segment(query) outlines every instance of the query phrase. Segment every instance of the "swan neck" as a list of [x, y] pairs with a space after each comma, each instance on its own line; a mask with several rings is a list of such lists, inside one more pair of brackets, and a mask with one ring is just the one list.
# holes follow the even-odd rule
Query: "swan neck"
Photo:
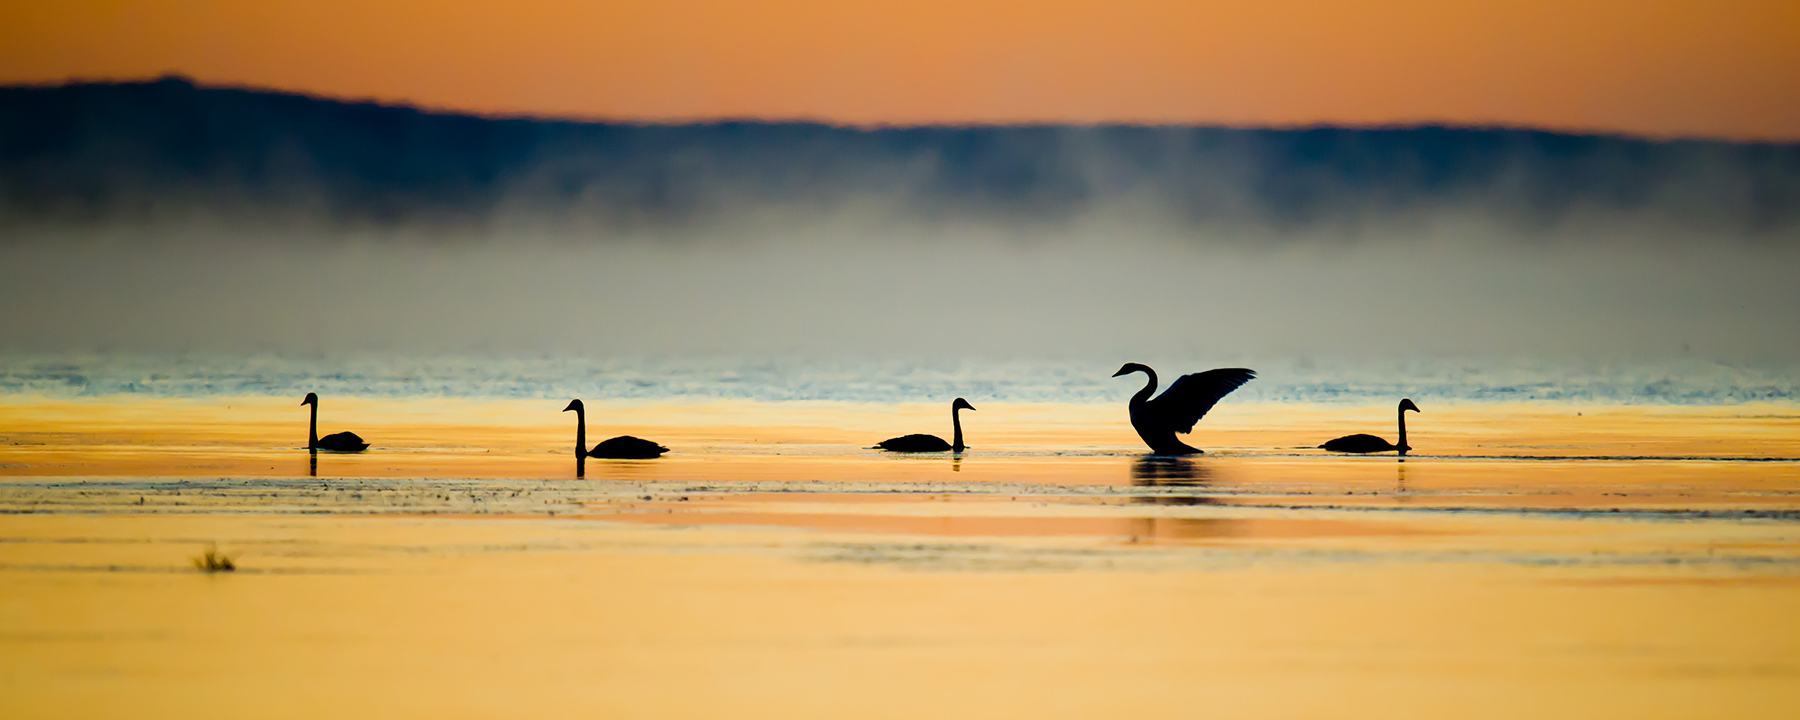
[[585, 443], [585, 417], [584, 408], [576, 408], [578, 421], [575, 447], [577, 458], [584, 457], [586, 452]]
[[1405, 419], [1405, 410], [1401, 408], [1398, 412], [1398, 433], [1399, 437], [1397, 445], [1399, 453], [1404, 455], [1406, 451], [1410, 449], [1407, 443]]
[[1131, 400], [1131, 405], [1135, 406], [1140, 405], [1148, 400], [1154, 393], [1158, 385], [1158, 379], [1154, 370], [1145, 367], [1144, 371], [1148, 377], [1147, 382], [1143, 389], [1133, 396]]
[[960, 451], [964, 449], [963, 435], [960, 423], [960, 407], [953, 406], [952, 414], [953, 416], [953, 441], [952, 445], [953, 451]]
[[318, 402], [316, 400], [309, 404], [310, 410], [308, 449], [313, 449], [317, 448], [318, 442], [317, 429]]

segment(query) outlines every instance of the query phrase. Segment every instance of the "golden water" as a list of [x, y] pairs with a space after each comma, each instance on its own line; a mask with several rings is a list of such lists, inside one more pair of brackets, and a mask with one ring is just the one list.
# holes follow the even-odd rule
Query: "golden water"
[[[1461, 405], [1409, 416], [1414, 457], [1337, 457], [1304, 448], [1349, 431], [1393, 436], [1392, 409], [1222, 404], [1192, 438], [1209, 455], [1186, 461], [1145, 461], [1118, 406], [984, 404], [964, 418], [973, 450], [961, 456], [892, 457], [860, 449], [894, 434], [949, 431], [941, 406], [884, 407], [823, 403], [589, 403], [589, 442], [629, 432], [675, 448], [659, 461], [587, 461], [585, 479], [574, 479], [572, 418], [558, 403], [325, 399], [320, 431], [355, 430], [375, 445], [362, 455], [307, 454], [299, 400], [0, 400], [0, 717], [489, 717], [1114, 717], [1140, 714], [1256, 717], [1793, 716], [1800, 712], [1800, 465], [1800, 415], [1791, 407], [1654, 408]], [[237, 564], [235, 573], [200, 574], [191, 561], [213, 546]]]

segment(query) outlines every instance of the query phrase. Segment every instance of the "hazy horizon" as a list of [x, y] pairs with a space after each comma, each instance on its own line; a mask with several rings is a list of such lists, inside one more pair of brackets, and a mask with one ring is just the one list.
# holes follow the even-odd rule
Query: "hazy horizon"
[[1279, 236], [1272, 248], [1144, 232], [1123, 224], [1031, 232], [970, 226], [899, 229], [836, 225], [754, 236], [689, 234], [674, 242], [651, 234], [608, 243], [581, 243], [563, 235], [500, 234], [452, 244], [404, 230], [356, 238], [308, 233], [144, 230], [59, 234], [4, 246], [4, 349], [19, 351], [131, 350], [308, 353], [367, 351], [515, 355], [688, 353], [923, 357], [1074, 357], [1151, 355], [1360, 357], [1449, 356], [1664, 358], [1691, 354], [1731, 362], [1791, 362], [1800, 358], [1800, 338], [1782, 330], [1800, 303], [1790, 272], [1800, 254], [1790, 244], [1664, 244], [1639, 234], [1540, 244], [1478, 226], [1437, 225], [1409, 234]]
[[1197, 128], [947, 128], [900, 131], [738, 124], [653, 128], [470, 118], [166, 82], [32, 91], [15, 97], [11, 144], [0, 143], [0, 351], [15, 353], [460, 354], [499, 357], [702, 356], [941, 359], [1262, 358], [1331, 361], [1488, 357], [1587, 360], [1699, 359], [1777, 369], [1800, 363], [1800, 336], [1787, 329], [1799, 310], [1800, 146], [1679, 143], [1474, 129], [1237, 131]]

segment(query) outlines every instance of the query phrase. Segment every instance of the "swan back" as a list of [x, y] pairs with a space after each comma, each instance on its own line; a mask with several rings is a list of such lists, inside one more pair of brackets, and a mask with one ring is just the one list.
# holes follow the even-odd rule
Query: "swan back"
[[619, 436], [601, 442], [587, 453], [591, 457], [607, 459], [654, 459], [670, 450], [654, 442], [632, 436]]
[[315, 449], [343, 452], [357, 452], [367, 449], [369, 444], [353, 432], [346, 431], [331, 434], [319, 439], [314, 445]]
[[1367, 453], [1384, 452], [1397, 449], [1394, 445], [1380, 437], [1368, 434], [1356, 434], [1333, 439], [1318, 447], [1327, 451], [1349, 453]]
[[954, 449], [952, 445], [939, 437], [927, 434], [912, 434], [886, 440], [876, 445], [875, 448], [891, 452], [940, 452]]

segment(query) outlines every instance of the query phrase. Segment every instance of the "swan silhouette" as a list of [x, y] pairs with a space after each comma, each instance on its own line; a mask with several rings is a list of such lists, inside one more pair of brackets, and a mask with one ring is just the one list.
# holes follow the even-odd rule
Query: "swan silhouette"
[[308, 392], [300, 405], [311, 405], [308, 450], [323, 450], [343, 452], [358, 452], [367, 448], [369, 444], [352, 432], [339, 432], [320, 438], [317, 433], [318, 399], [316, 393]]
[[581, 400], [575, 398], [564, 408], [564, 412], [577, 411], [578, 423], [576, 441], [576, 454], [578, 459], [584, 456], [608, 459], [653, 459], [670, 450], [657, 443], [632, 436], [619, 436], [600, 442], [590, 450], [585, 448], [585, 410]]
[[1155, 455], [1175, 455], [1198, 454], [1204, 451], [1187, 445], [1176, 438], [1176, 433], [1190, 433], [1197, 422], [1223, 397], [1255, 377], [1254, 371], [1246, 368], [1224, 368], [1178, 377], [1161, 396], [1150, 399], [1158, 385], [1157, 374], [1150, 367], [1137, 363], [1125, 363], [1113, 378], [1140, 371], [1148, 375], [1147, 385], [1131, 398], [1129, 405], [1131, 424]]
[[953, 443], [947, 443], [937, 436], [925, 434], [913, 434], [889, 439], [877, 444], [874, 448], [894, 452], [940, 452], [948, 450], [961, 453], [965, 448], [959, 414], [961, 409], [976, 410], [964, 399], [959, 397], [952, 402], [953, 429], [954, 427]]
[[1383, 438], [1368, 434], [1355, 434], [1337, 438], [1329, 441], [1319, 447], [1332, 452], [1355, 453], [1373, 453], [1394, 450], [1403, 456], [1412, 448], [1407, 445], [1404, 413], [1409, 410], [1417, 412], [1423, 412], [1409, 399], [1404, 399], [1398, 404], [1399, 424], [1399, 444], [1391, 444]]

